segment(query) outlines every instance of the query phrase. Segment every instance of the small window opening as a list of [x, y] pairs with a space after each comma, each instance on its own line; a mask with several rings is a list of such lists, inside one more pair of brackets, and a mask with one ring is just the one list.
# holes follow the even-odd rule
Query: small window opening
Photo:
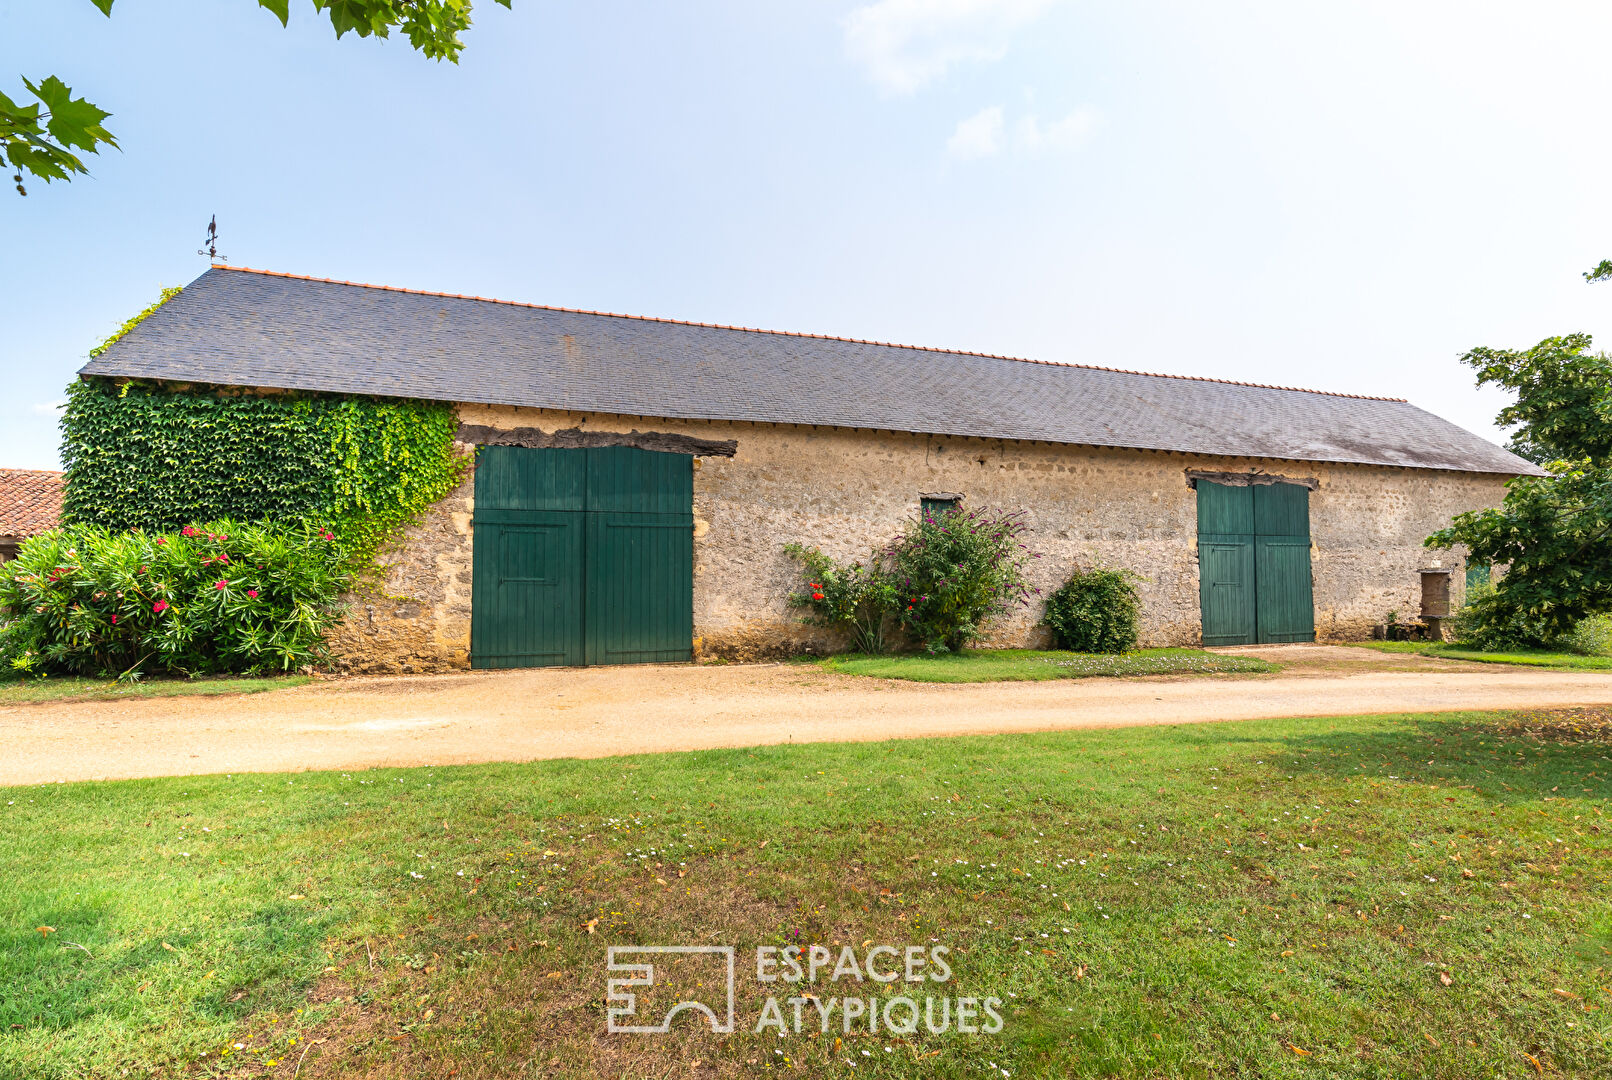
[[920, 499], [920, 509], [922, 517], [928, 519], [937, 519], [955, 512], [959, 509], [962, 498], [961, 494], [945, 493], [923, 494]]

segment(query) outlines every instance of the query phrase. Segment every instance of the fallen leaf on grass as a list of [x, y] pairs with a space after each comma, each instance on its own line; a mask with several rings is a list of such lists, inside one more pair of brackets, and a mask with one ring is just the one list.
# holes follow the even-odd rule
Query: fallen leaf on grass
[[1561, 988], [1554, 988], [1552, 993], [1565, 999], [1572, 1000], [1579, 1000], [1579, 995], [1573, 993]]
[[1441, 984], [1447, 987], [1453, 985], [1453, 978], [1446, 972], [1440, 971], [1438, 974], [1438, 979]]
[[303, 894], [290, 894], [288, 899], [293, 900], [301, 900], [305, 898]]
[[1440, 1048], [1441, 1044], [1432, 1036], [1424, 1032], [1423, 1034], [1425, 1039], [1436, 1048]]
[[1523, 1052], [1522, 1054], [1533, 1066], [1538, 1074], [1542, 1076], [1544, 1072], [1542, 1064], [1538, 1058], [1530, 1054]]
[[160, 944], [162, 948], [167, 951], [178, 951], [175, 947], [165, 941]]
[[1302, 1057], [1305, 1056], [1311, 1056], [1313, 1052], [1301, 1048], [1294, 1044], [1290, 1043], [1287, 1045], [1294, 1053]]
[[55, 928], [48, 926], [41, 926], [36, 928], [43, 936], [47, 936], [51, 933], [55, 932]]
[[556, 979], [563, 978], [563, 972], [559, 971], [554, 971], [547, 973], [547, 978]]
[[583, 924], [587, 934], [591, 935], [595, 933], [597, 925], [600, 921], [597, 916]]

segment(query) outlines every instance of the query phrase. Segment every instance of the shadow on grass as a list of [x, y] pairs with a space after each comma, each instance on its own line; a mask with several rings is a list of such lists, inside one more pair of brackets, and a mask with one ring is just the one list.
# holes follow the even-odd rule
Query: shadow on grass
[[1612, 796], [1612, 716], [1600, 708], [1376, 717], [1381, 723], [1366, 729], [1294, 733], [1276, 738], [1221, 729], [1211, 736], [1224, 746], [1257, 745], [1263, 755], [1273, 743], [1284, 747], [1288, 757], [1280, 759], [1285, 775], [1319, 774], [1337, 779], [1361, 779], [1435, 785], [1469, 790], [1497, 803], [1513, 805], [1559, 799], [1604, 799]]

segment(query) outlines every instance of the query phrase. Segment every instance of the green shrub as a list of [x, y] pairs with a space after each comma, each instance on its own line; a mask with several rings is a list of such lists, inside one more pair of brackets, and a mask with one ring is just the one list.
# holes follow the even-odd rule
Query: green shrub
[[792, 593], [788, 599], [789, 606], [807, 609], [806, 622], [847, 632], [853, 651], [870, 655], [884, 653], [886, 646], [883, 631], [884, 620], [895, 606], [896, 592], [888, 574], [873, 561], [843, 564], [817, 550], [792, 543], [785, 546], [785, 551], [803, 563], [809, 580], [803, 590]]
[[1519, 649], [1545, 649], [1555, 647], [1562, 636], [1543, 620], [1531, 616], [1499, 593], [1496, 584], [1489, 582], [1477, 582], [1468, 588], [1464, 602], [1452, 617], [1451, 630], [1457, 642], [1482, 651], [1511, 651]]
[[1138, 640], [1137, 625], [1140, 603], [1134, 583], [1138, 577], [1127, 570], [1097, 568], [1077, 573], [1048, 598], [1044, 620], [1051, 629], [1058, 648], [1084, 653], [1123, 653], [1135, 648]]
[[134, 531], [116, 533], [93, 525], [70, 526], [26, 541], [16, 559], [0, 567], [0, 660], [16, 672], [126, 677], [156, 672], [187, 674], [284, 671], [325, 660], [323, 636], [342, 614], [340, 596], [351, 582], [342, 569], [343, 551], [331, 532], [302, 524], [288, 529], [220, 521], [163, 534]]
[[911, 522], [882, 557], [896, 593], [896, 614], [900, 624], [926, 652], [939, 653], [960, 649], [982, 636], [986, 620], [1016, 604], [1028, 605], [1033, 591], [1024, 579], [1024, 569], [1032, 555], [1019, 539], [1026, 527], [1018, 513], [995, 514], [987, 509], [958, 509], [936, 515], [926, 514]]
[[1573, 652], [1589, 656], [1612, 656], [1612, 616], [1602, 615], [1585, 619], [1579, 622], [1563, 642], [1564, 647]]

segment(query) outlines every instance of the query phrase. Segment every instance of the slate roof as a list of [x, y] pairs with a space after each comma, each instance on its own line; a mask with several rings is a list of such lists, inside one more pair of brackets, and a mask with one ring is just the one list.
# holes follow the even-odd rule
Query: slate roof
[[83, 374], [524, 406], [647, 417], [792, 423], [1236, 456], [1514, 474], [1538, 472], [1536, 466], [1403, 400], [1362, 397], [871, 342], [564, 309], [215, 266], [83, 369]]
[[29, 537], [57, 527], [62, 501], [62, 473], [57, 471], [0, 469], [0, 537]]

